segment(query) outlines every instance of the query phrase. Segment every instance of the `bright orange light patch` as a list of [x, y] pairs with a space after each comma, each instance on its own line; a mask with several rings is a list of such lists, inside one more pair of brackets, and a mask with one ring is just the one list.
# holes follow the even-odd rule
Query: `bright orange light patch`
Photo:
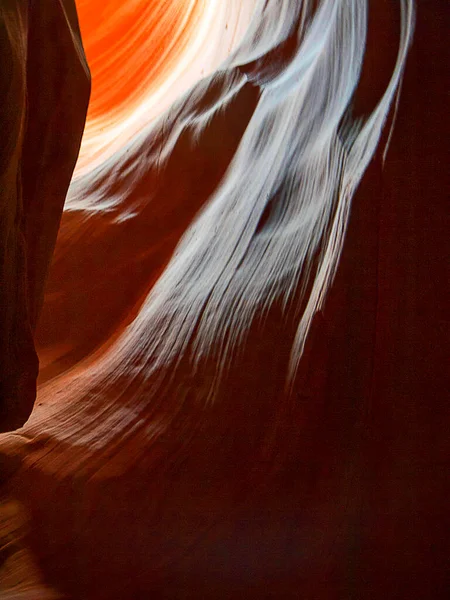
[[92, 93], [88, 116], [88, 121], [104, 117], [110, 112], [115, 120], [123, 112], [128, 112], [131, 106], [138, 102], [142, 92], [157, 81], [185, 44], [185, 38], [195, 21], [199, 2], [187, 0], [133, 0], [125, 2], [121, 0], [78, 0], [77, 4], [82, 35], [85, 49], [92, 76]]
[[179, 95], [186, 91], [199, 79], [214, 71], [221, 62], [225, 60], [242, 36], [249, 22], [255, 0], [76, 0], [83, 42], [92, 76], [92, 91], [85, 129], [75, 173], [75, 178], [87, 173], [118, 152], [153, 120], [167, 110]]

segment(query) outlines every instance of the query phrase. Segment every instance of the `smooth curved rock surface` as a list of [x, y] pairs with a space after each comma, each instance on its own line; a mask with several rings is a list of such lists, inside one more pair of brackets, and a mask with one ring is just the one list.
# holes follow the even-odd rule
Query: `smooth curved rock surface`
[[56, 239], [65, 198], [78, 154], [85, 119], [90, 87], [89, 71], [85, 61], [73, 1], [61, 0], [51, 3], [8, 1], [0, 7], [1, 46], [0, 121], [2, 125], [0, 157], [0, 197], [1, 205], [0, 244], [0, 430], [13, 429], [23, 424], [31, 412], [35, 398], [38, 363], [34, 347], [33, 335], [43, 300], [44, 287]]
[[[447, 390], [443, 258], [448, 255], [443, 160], [446, 139], [441, 130], [446, 108], [444, 93], [447, 7], [444, 2], [424, 2], [400, 1], [325, 0], [300, 2], [258, 1], [248, 29], [226, 58], [157, 117], [151, 108], [132, 123], [142, 128], [137, 135], [120, 137], [120, 149], [107, 153], [94, 125], [87, 121], [84, 156], [69, 191], [37, 335], [42, 367], [38, 402], [25, 428], [0, 437], [5, 523], [25, 522], [28, 533], [17, 544], [36, 566], [33, 582], [75, 599], [183, 598], [428, 599], [445, 598], [447, 540], [442, 533], [448, 520], [444, 497], [446, 447], [445, 394]], [[110, 134], [117, 122], [104, 120]]]

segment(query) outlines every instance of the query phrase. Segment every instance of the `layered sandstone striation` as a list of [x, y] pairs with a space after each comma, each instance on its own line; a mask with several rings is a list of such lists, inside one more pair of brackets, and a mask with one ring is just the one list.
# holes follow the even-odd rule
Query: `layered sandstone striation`
[[[192, 84], [157, 116], [145, 90], [140, 118], [121, 115], [138, 132], [120, 137], [120, 147], [112, 152], [103, 145], [119, 123], [105, 119], [103, 137], [90, 120], [85, 135], [85, 159], [69, 189], [36, 337], [42, 365], [38, 402], [25, 427], [0, 437], [0, 464], [4, 480], [0, 510], [9, 591], [28, 592], [29, 600], [54, 592], [78, 600], [170, 598], [304, 598], [308, 600], [444, 598], [446, 557], [444, 485], [446, 367], [443, 259], [448, 245], [442, 162], [446, 145], [443, 130], [446, 2], [413, 2], [330, 0], [297, 2], [270, 0], [258, 2], [246, 32], [214, 68]], [[226, 32], [228, 14], [217, 7], [218, 21]], [[239, 5], [256, 4], [230, 1], [230, 16]]]

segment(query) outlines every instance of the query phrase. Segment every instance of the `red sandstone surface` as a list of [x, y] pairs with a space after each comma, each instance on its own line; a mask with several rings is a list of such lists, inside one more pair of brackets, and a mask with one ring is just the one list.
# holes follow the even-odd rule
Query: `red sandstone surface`
[[[169, 598], [437, 599], [446, 597], [448, 511], [445, 500], [448, 448], [447, 406], [448, 315], [444, 301], [448, 260], [445, 151], [447, 145], [445, 84], [448, 65], [448, 7], [445, 1], [418, 2], [416, 20], [408, 10], [413, 2], [261, 2], [246, 37], [235, 39], [225, 59], [183, 91], [169, 108], [143, 122], [141, 130], [90, 170], [88, 160], [72, 181], [61, 221], [61, 214], [80, 145], [90, 87], [73, 1], [14, 3], [0, 6], [0, 98], [1, 302], [0, 327], [1, 424], [0, 447], [0, 598], [106, 600]], [[194, 2], [148, 2], [147, 25], [114, 54], [114, 41], [126, 38], [143, 13], [141, 2], [119, 3], [82, 1], [78, 5], [86, 53], [93, 77], [93, 93], [85, 134], [86, 157], [98, 141], [97, 116], [108, 128], [136, 113], [145, 94], [138, 85], [144, 69], [157, 89], [182, 58], [206, 7]], [[353, 152], [362, 136], [392, 79], [403, 34], [416, 22], [410, 48], [406, 45], [401, 95], [393, 93], [381, 134], [359, 181], [351, 163], [364, 164], [364, 156]], [[132, 47], [150, 40], [154, 53], [133, 63]], [[179, 33], [172, 55], [165, 52], [170, 30]], [[115, 87], [111, 66], [130, 74]], [[368, 45], [361, 43], [365, 29], [362, 7], [368, 5]], [[37, 371], [36, 346], [41, 364], [38, 394], [34, 407]], [[344, 86], [345, 79], [354, 67], [355, 89]], [[355, 180], [356, 191], [346, 206], [346, 192]], [[323, 274], [337, 268], [328, 285]], [[363, 58], [361, 74], [357, 68], [358, 51]], [[97, 30], [111, 18], [103, 36]], [[179, 29], [185, 15], [194, 19]]]

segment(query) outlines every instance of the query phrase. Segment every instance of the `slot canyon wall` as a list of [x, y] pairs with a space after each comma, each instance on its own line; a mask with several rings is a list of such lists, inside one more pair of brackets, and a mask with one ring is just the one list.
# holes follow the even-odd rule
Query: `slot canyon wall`
[[446, 508], [448, 316], [444, 300], [447, 285], [446, 112], [449, 8], [445, 0], [150, 0], [57, 0], [49, 2], [7, 0], [0, 5], [0, 199], [1, 203], [0, 434], [0, 598], [106, 600], [161, 598], [301, 598], [306, 600], [444, 598], [448, 582], [448, 512]]

